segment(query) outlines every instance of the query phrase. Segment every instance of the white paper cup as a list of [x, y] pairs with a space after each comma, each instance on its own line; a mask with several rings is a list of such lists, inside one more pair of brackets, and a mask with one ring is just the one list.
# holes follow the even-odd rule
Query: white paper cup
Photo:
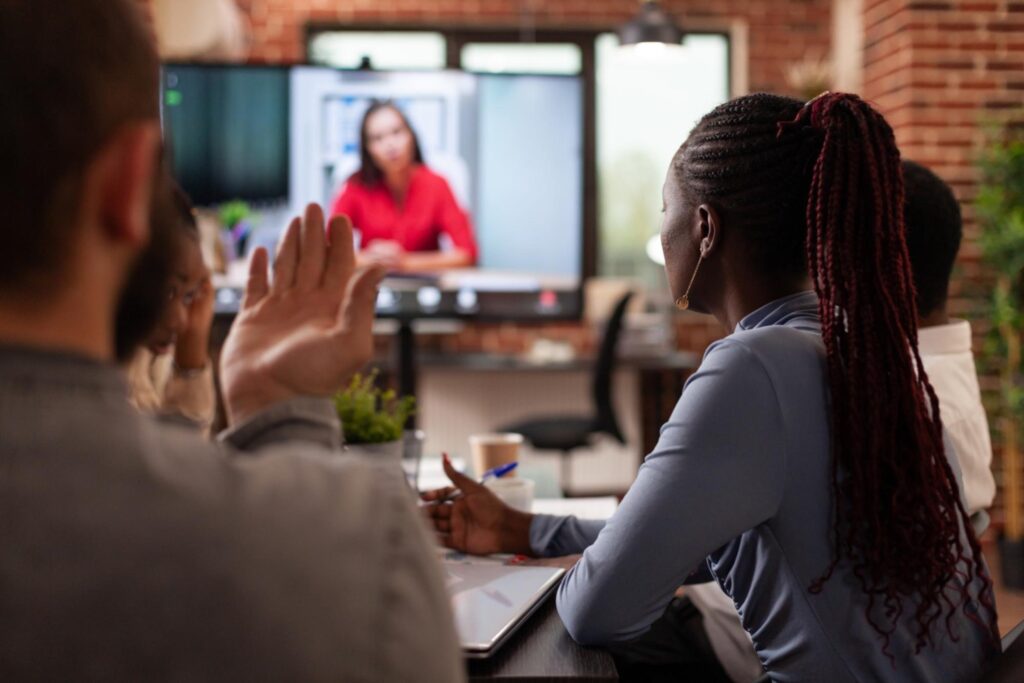
[[[514, 433], [475, 434], [469, 437], [472, 457], [473, 469], [477, 477], [482, 477], [487, 471], [499, 466], [518, 461], [520, 447], [523, 441], [523, 435]], [[515, 470], [503, 476], [508, 477], [515, 477]]]
[[525, 512], [531, 512], [534, 495], [534, 480], [519, 477], [511, 478], [506, 477], [487, 480], [484, 485], [494, 492], [496, 496], [509, 506]]

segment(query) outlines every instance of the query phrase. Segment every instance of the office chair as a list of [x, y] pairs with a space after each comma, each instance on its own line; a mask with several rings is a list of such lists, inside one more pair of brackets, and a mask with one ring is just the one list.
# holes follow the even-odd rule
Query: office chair
[[616, 361], [616, 350], [626, 308], [634, 293], [628, 291], [616, 304], [608, 319], [595, 364], [592, 382], [592, 394], [594, 413], [588, 416], [580, 415], [548, 416], [531, 418], [503, 427], [499, 431], [520, 433], [534, 449], [560, 451], [561, 462], [560, 487], [567, 494], [572, 450], [589, 445], [592, 434], [607, 434], [622, 444], [626, 443], [615, 414], [611, 394], [611, 384]]

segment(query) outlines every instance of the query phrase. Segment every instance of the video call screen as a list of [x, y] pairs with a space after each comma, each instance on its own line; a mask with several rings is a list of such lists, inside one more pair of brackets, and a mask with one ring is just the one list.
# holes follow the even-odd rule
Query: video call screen
[[[260, 208], [259, 232], [252, 244], [272, 245], [291, 216], [313, 201], [329, 210], [360, 168], [360, 129], [369, 105], [386, 100], [402, 113], [418, 141], [424, 166], [442, 178], [467, 218], [479, 254], [473, 268], [451, 273], [404, 274], [386, 282], [377, 306], [379, 315], [421, 314], [559, 316], [578, 314], [583, 242], [583, 88], [579, 77], [471, 74], [457, 71], [415, 72], [343, 71], [319, 67], [267, 67], [176, 65], [164, 66], [162, 95], [164, 134], [176, 175], [197, 206], [213, 206], [240, 198]], [[445, 234], [439, 235], [440, 250], [453, 247]], [[362, 233], [356, 219], [357, 241]]]

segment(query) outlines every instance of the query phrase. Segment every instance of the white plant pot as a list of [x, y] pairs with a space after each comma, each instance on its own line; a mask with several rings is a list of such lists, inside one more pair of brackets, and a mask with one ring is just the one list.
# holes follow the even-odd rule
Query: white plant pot
[[393, 462], [397, 465], [401, 463], [403, 448], [403, 440], [396, 440], [388, 442], [367, 444], [346, 444], [345, 448], [345, 452], [356, 455], [377, 458], [382, 458]]
[[404, 432], [403, 439], [388, 442], [372, 444], [347, 444], [344, 452], [358, 456], [377, 459], [382, 462], [394, 463], [402, 469], [409, 485], [414, 492], [417, 488], [418, 474], [424, 438], [423, 432], [418, 430], [408, 430]]

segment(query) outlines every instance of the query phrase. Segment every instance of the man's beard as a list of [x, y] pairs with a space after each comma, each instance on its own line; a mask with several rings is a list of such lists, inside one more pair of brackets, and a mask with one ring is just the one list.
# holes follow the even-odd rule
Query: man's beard
[[168, 301], [169, 284], [180, 247], [180, 229], [176, 224], [175, 213], [169, 183], [158, 182], [154, 191], [151, 215], [151, 229], [150, 240], [135, 263], [122, 292], [115, 319], [115, 351], [117, 360], [122, 363], [130, 359], [153, 332], [162, 316]]

